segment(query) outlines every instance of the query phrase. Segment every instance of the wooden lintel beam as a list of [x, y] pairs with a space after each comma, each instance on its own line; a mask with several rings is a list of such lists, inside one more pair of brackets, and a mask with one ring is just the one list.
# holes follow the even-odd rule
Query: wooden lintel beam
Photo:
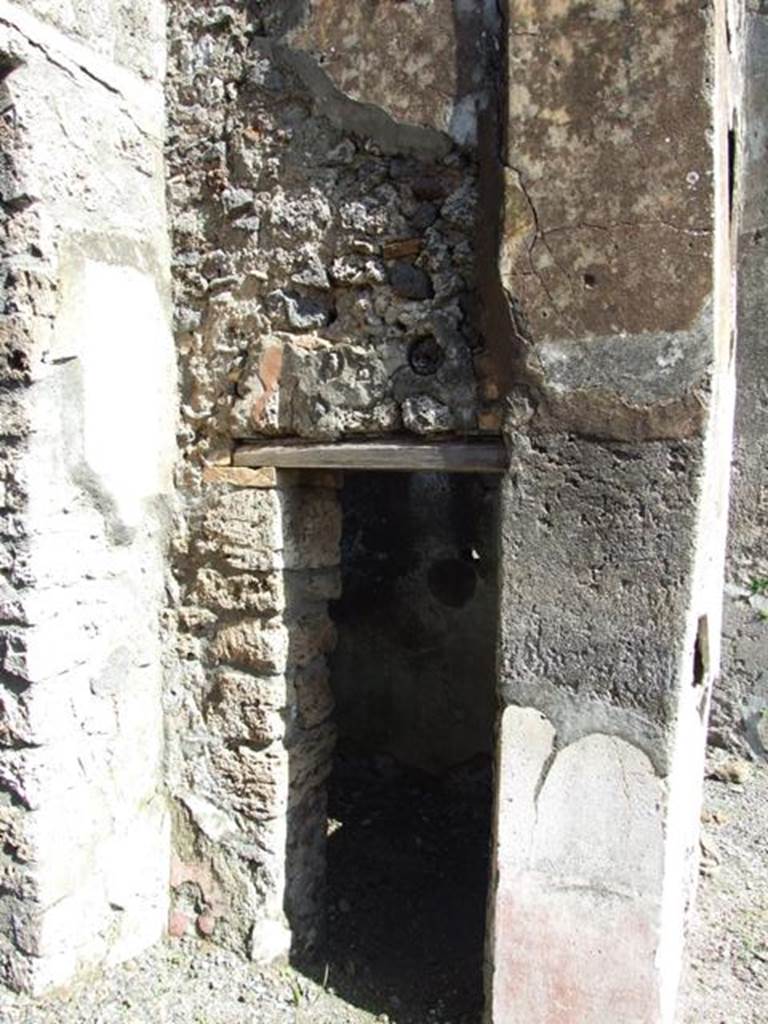
[[504, 444], [499, 440], [477, 441], [415, 442], [409, 443], [399, 441], [315, 443], [244, 443], [234, 451], [234, 466], [253, 467], [271, 467], [289, 469], [365, 470], [378, 471], [430, 471], [476, 473], [504, 472], [508, 467], [508, 457]]

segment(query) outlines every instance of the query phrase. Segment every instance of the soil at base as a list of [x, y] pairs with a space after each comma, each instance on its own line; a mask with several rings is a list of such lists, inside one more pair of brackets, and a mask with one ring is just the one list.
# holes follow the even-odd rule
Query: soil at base
[[[415, 991], [410, 1007], [408, 993], [414, 990], [415, 969], [391, 983], [374, 946], [369, 960], [353, 948], [357, 928], [353, 901], [347, 893], [350, 911], [338, 915], [352, 918], [339, 932], [332, 921], [328, 976], [323, 986], [292, 968], [261, 970], [232, 953], [191, 937], [161, 944], [125, 965], [95, 973], [68, 989], [36, 1001], [0, 990], [0, 1021], [4, 1024], [386, 1024], [403, 1024], [419, 1019], [419, 1024], [456, 1024], [450, 1013], [474, 1013], [459, 994], [456, 1003], [441, 1003], [456, 979], [446, 971], [426, 980], [436, 994], [427, 999]], [[768, 765], [755, 763], [742, 783], [727, 782], [728, 772], [719, 771], [728, 755], [711, 753], [703, 819], [706, 853], [689, 943], [686, 974], [678, 1015], [678, 1024], [768, 1024]], [[431, 855], [439, 870], [449, 871], [442, 842]], [[360, 966], [351, 973], [343, 968], [348, 959]], [[392, 940], [397, 949], [405, 945], [397, 931]], [[422, 1018], [414, 1017], [418, 1001], [425, 1009]], [[377, 902], [367, 918], [384, 912]], [[419, 802], [411, 792], [411, 816]], [[392, 813], [406, 812], [392, 800]], [[462, 821], [453, 834], [460, 844]], [[447, 815], [459, 815], [457, 801]], [[617, 1007], [616, 1022], [621, 1024], [621, 1010]]]
[[387, 1014], [399, 1024], [419, 1024], [436, 1020], [446, 1024], [480, 1024], [483, 1007], [483, 960], [489, 860], [492, 787], [490, 759], [478, 757], [438, 778], [403, 768], [386, 756], [367, 758], [339, 756], [330, 785], [327, 883], [328, 887], [328, 935], [323, 957], [310, 973], [317, 980], [328, 979], [339, 997], [374, 1014]]

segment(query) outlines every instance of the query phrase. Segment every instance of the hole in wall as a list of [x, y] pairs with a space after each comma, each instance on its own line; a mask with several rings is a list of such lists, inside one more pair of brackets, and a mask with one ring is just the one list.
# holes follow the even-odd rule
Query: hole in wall
[[694, 647], [693, 662], [693, 687], [699, 687], [705, 685], [709, 672], [709, 646], [708, 621], [706, 616], [701, 616], [698, 621], [697, 634]]
[[727, 155], [727, 176], [729, 222], [733, 222], [735, 203], [735, 196], [737, 168], [737, 129], [735, 115], [734, 116], [734, 125], [728, 130], [727, 145], [728, 150]]
[[710, 653], [708, 620], [705, 615], [698, 619], [697, 632], [693, 655], [693, 675], [692, 682], [694, 689], [699, 691], [697, 711], [702, 724], [706, 722], [710, 693], [710, 688], [707, 684], [710, 679]]
[[304, 965], [316, 978], [326, 975], [337, 994], [352, 1004], [405, 1024], [423, 1024], [428, 1020], [480, 1024], [483, 1004], [483, 963], [493, 787], [492, 772], [496, 707], [495, 658], [497, 607], [497, 479], [476, 475], [359, 472], [346, 474], [343, 492], [342, 597], [331, 607], [339, 638], [330, 662], [338, 741], [328, 792], [327, 887], [326, 940], [315, 965]]
[[408, 357], [409, 364], [414, 373], [423, 376], [435, 375], [445, 359], [443, 350], [435, 338], [431, 335], [416, 339], [409, 348]]
[[23, 62], [21, 59], [3, 51], [0, 55], [0, 87], [2, 87], [0, 94], [2, 98], [2, 105], [4, 106], [8, 94], [4, 91], [7, 78], [18, 68], [22, 66]]

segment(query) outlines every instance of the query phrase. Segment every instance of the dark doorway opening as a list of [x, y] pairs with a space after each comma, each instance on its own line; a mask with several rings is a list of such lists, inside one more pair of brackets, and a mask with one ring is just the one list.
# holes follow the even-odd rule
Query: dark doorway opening
[[496, 708], [495, 655], [497, 620], [497, 478], [478, 475], [356, 472], [346, 474], [343, 492], [342, 596], [333, 609], [339, 638], [331, 663], [338, 741], [329, 794], [327, 865], [327, 941], [322, 957], [330, 986], [348, 1002], [402, 1024], [479, 1024], [482, 1016], [485, 931], [493, 789], [492, 768]]

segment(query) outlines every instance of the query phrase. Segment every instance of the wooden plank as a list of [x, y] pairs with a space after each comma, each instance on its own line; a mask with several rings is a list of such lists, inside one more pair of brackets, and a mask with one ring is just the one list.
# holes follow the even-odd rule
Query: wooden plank
[[499, 440], [477, 441], [415, 442], [409, 443], [403, 441], [315, 443], [244, 443], [234, 451], [234, 466], [298, 469], [365, 470], [378, 471], [431, 471], [477, 473], [504, 472], [508, 466], [508, 457], [504, 444]]

